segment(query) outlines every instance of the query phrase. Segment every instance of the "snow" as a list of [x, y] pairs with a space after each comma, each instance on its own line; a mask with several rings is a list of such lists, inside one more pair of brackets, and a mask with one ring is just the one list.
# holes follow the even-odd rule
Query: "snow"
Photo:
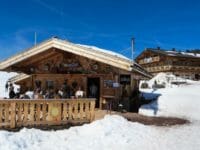
[[[144, 105], [139, 109], [139, 113], [144, 115], [151, 116], [160, 116], [175, 117], [187, 119], [191, 122], [189, 125], [185, 125], [180, 127], [175, 127], [167, 128], [167, 132], [164, 132], [164, 129], [161, 129], [160, 133], [160, 137], [165, 136], [171, 136], [171, 138], [161, 139], [167, 142], [166, 145], [174, 145], [174, 147], [162, 148], [159, 149], [199, 149], [200, 142], [196, 138], [200, 138], [199, 132], [200, 128], [200, 92], [200, 81], [196, 81], [186, 80], [186, 84], [184, 84], [177, 86], [172, 85], [171, 82], [166, 82], [169, 75], [163, 73], [146, 82], [151, 85], [155, 80], [159, 80], [159, 82], [163, 82], [167, 84], [166, 88], [160, 89], [151, 89], [153, 88], [145, 89], [140, 89], [144, 97], [149, 98], [158, 97], [158, 99], [150, 104]], [[171, 143], [173, 140], [174, 144]]]
[[[11, 73], [0, 71], [0, 92], [1, 90], [0, 95], [1, 98], [7, 97], [8, 99], [8, 93], [5, 88], [5, 85], [9, 78], [10, 79], [12, 77], [16, 76], [17, 74], [18, 73], [10, 72]], [[17, 88], [19, 88], [19, 86], [14, 84], [14, 91], [17, 92]]]
[[186, 82], [188, 83], [192, 83], [195, 81], [190, 80], [175, 76], [175, 75], [168, 73], [161, 73], [163, 72], [159, 73], [150, 80], [148, 82], [146, 81], [142, 81], [141, 80], [140, 85], [145, 82], [148, 83], [149, 87], [152, 88], [152, 87], [155, 83], [156, 82], [158, 84], [162, 84], [166, 86], [164, 87], [171, 87], [175, 86], [171, 83], [175, 82], [180, 83]]
[[144, 97], [146, 94], [146, 96], [150, 95], [151, 97], [155, 96], [159, 96], [157, 101], [155, 101], [152, 103], [148, 105], [144, 105], [139, 109], [139, 113], [152, 116], [152, 115], [159, 116], [171, 116], [185, 118], [191, 120], [198, 120], [200, 117], [199, 118], [200, 108], [200, 82], [197, 82], [192, 84], [173, 87], [166, 87], [168, 88], [153, 90], [155, 89], [141, 89], [142, 92], [145, 92]]
[[[174, 78], [175, 76], [164, 73], [160, 73], [157, 75], [149, 81], [147, 81], [148, 84], [151, 88], [152, 86], [156, 80], [158, 84], [165, 84], [167, 88], [159, 89], [140, 89], [140, 90], [147, 99], [151, 98], [158, 97], [158, 99], [150, 104], [146, 105], [144, 105], [139, 109], [139, 113], [146, 115], [155, 116], [168, 116], [181, 117], [189, 119], [194, 119], [198, 120], [200, 115], [196, 112], [198, 112], [200, 107], [200, 82], [197, 81], [187, 80], [180, 78]], [[177, 85], [173, 85], [171, 82], [176, 80], [182, 82], [183, 80], [186, 84]]]
[[101, 52], [106, 53], [110, 55], [114, 55], [113, 56], [128, 60], [128, 61], [132, 61], [131, 60], [123, 55], [120, 54], [112, 51], [111, 50], [107, 50], [99, 48], [95, 46], [86, 45], [80, 44], [75, 44], [78, 46], [84, 47], [89, 49], [94, 50]]
[[181, 54], [187, 56], [200, 57], [200, 54], [196, 53], [185, 52], [171, 51], [167, 51], [165, 52], [172, 53], [167, 55], [173, 56], [177, 56], [176, 55], [172, 55], [175, 54]]
[[181, 52], [181, 54], [186, 55], [195, 56], [196, 57], [200, 57], [200, 54], [196, 53], [197, 54], [193, 53], [185, 52]]
[[62, 150], [80, 150], [84, 149], [91, 150], [111, 150], [109, 149], [118, 150], [124, 150], [131, 149], [138, 150], [142, 149], [155, 150], [159, 149], [166, 150], [164, 149], [176, 150], [180, 149], [184, 150], [193, 149], [199, 149], [200, 144], [199, 142], [200, 132], [196, 132], [200, 128], [196, 125], [192, 128], [189, 126], [185, 126], [170, 128], [168, 127], [164, 128], [152, 126], [146, 126], [138, 123], [134, 123], [130, 122], [119, 116], [111, 116], [107, 115], [104, 119], [96, 121], [90, 124], [84, 125], [80, 127], [73, 127], [67, 130], [67, 129], [59, 131], [43, 131], [36, 129], [29, 129], [23, 128], [20, 132], [12, 133], [14, 132], [0, 131], [0, 149], [5, 150], [27, 150], [44, 149], [53, 150], [57, 149]]
[[[189, 85], [185, 85], [178, 87], [169, 87], [157, 90], [150, 89], [142, 90], [144, 92], [152, 92], [148, 94], [153, 95], [156, 93], [160, 95], [157, 106], [158, 112], [151, 115], [160, 116], [171, 116], [182, 117], [190, 119], [191, 123], [180, 126], [165, 127], [149, 126], [138, 123], [130, 122], [120, 116], [114, 115], [106, 115], [103, 119], [92, 122], [92, 123], [57, 131], [42, 131], [38, 129], [30, 129], [24, 128], [18, 132], [0, 131], [0, 150], [37, 150], [44, 149], [53, 150], [57, 149], [62, 150], [81, 150], [85, 149], [90, 150], [139, 150], [143, 149], [154, 150], [189, 150], [199, 150], [200, 144], [199, 140], [200, 138], [200, 108], [200, 94], [198, 93], [200, 89], [200, 82], [193, 82]], [[140, 109], [140, 113], [144, 113], [145, 107]], [[6, 75], [0, 71], [0, 78]], [[147, 109], [149, 110], [147, 114], [149, 115], [151, 109]], [[1, 89], [0, 94], [3, 94]], [[5, 79], [7, 80], [7, 75]]]

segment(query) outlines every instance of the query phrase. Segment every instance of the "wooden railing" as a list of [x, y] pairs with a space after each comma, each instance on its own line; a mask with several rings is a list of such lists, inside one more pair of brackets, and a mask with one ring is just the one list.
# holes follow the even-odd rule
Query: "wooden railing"
[[172, 69], [172, 66], [171, 65], [167, 65], [165, 66], [161, 65], [161, 66], [147, 67], [146, 70], [150, 72], [156, 72], [159, 71], [157, 72], [162, 71], [168, 71]]
[[4, 100], [0, 100], [0, 128], [12, 128], [29, 126], [52, 125], [59, 125], [66, 124], [72, 122], [80, 123], [87, 122], [91, 122], [94, 118], [95, 99], [76, 99], [54, 100], [43, 100], [45, 99], [37, 100], [26, 100], [18, 99], [20, 100], [2, 99]]
[[159, 56], [155, 56], [155, 57], [144, 58], [144, 59], [139, 60], [139, 63], [140, 65], [150, 63], [156, 62], [160, 61], [160, 57]]

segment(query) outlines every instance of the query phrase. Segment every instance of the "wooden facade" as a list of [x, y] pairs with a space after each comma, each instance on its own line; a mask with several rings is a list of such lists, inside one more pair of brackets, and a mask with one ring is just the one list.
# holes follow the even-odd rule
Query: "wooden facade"
[[159, 48], [157, 49], [147, 49], [144, 51], [136, 58], [136, 62], [138, 63], [151, 74], [155, 75], [160, 72], [164, 72], [173, 74], [181, 77], [190, 79], [199, 80], [200, 78], [200, 56], [199, 56], [196, 54], [188, 53], [184, 52], [168, 51], [160, 50]]
[[[75, 98], [75, 92], [81, 87], [85, 94], [83, 98], [87, 98], [89, 103], [91, 99], [95, 99], [95, 107], [101, 109], [107, 100], [112, 99], [113, 104], [118, 106], [118, 102], [123, 96], [130, 97], [133, 91], [138, 89], [140, 79], [149, 78], [149, 74], [144, 71], [141, 67], [134, 67], [137, 65], [125, 57], [120, 57], [114, 54], [104, 51], [100, 51], [71, 43], [66, 41], [55, 38], [53, 38], [8, 59], [0, 63], [0, 70], [10, 72], [18, 72], [18, 75], [10, 79], [10, 81], [21, 86], [21, 93], [25, 93], [27, 91], [35, 91], [39, 88], [43, 91], [49, 90], [56, 91], [62, 88], [64, 81], [70, 89], [70, 101], [69, 102], [62, 99], [55, 100], [59, 107], [59, 113], [68, 109], [64, 107], [65, 105], [70, 106], [68, 111], [61, 113], [64, 114], [58, 117], [64, 118], [61, 116], [69, 116], [69, 112], [71, 109], [71, 105], [77, 104], [73, 115], [77, 116], [77, 109], [82, 112], [82, 107], [87, 100], [83, 101], [80, 99]], [[34, 114], [44, 111], [39, 108], [43, 105], [51, 107], [51, 101], [39, 99], [41, 100], [35, 100], [30, 102], [17, 100], [17, 104], [12, 104], [10, 99], [7, 105], [4, 100], [0, 104], [0, 108], [4, 109], [4, 112], [0, 112], [4, 114], [4, 118], [6, 118], [6, 110], [8, 106], [9, 111], [13, 110], [12, 105], [19, 106], [23, 105], [23, 110], [31, 113], [31, 105], [41, 105], [34, 109]], [[14, 112], [8, 117], [17, 117], [15, 113], [22, 113], [27, 114], [18, 110], [21, 108], [15, 108]], [[91, 102], [91, 107], [89, 110], [84, 107], [84, 111], [87, 111], [93, 115], [94, 102]], [[40, 116], [34, 115], [37, 121], [44, 120]], [[92, 86], [96, 87], [95, 96], [91, 91]], [[85, 117], [91, 121], [91, 117]], [[5, 120], [0, 118], [0, 121]]]
[[[132, 73], [125, 70], [120, 69], [116, 67], [89, 59], [84, 57], [65, 52], [64, 53], [60, 50], [53, 49], [44, 54], [40, 56], [36, 56], [34, 57], [19, 63], [12, 67], [15, 71], [19, 71], [30, 75], [27, 78], [19, 80], [14, 83], [21, 85], [21, 92], [23, 93], [29, 90], [36, 90], [36, 81], [41, 81], [41, 89], [44, 90], [48, 89], [48, 81], [52, 84], [54, 90], [59, 90], [66, 79], [68, 84], [71, 88], [73, 93], [72, 96], [74, 96], [75, 91], [77, 91], [80, 85], [86, 94], [85, 97], [90, 97], [89, 92], [89, 87], [93, 79], [98, 89], [98, 93], [97, 102], [96, 107], [101, 108], [103, 101], [103, 97], [112, 96], [118, 99], [122, 96], [122, 86], [117, 87], [113, 87], [114, 82], [116, 84], [120, 83], [120, 76], [127, 75], [128, 77], [129, 83], [125, 85], [126, 91], [127, 89], [128, 96], [130, 96], [131, 92], [135, 88], [137, 88], [140, 75], [136, 73]], [[73, 84], [77, 84], [74, 88]], [[50, 52], [52, 54], [49, 56]]]
[[[91, 97], [89, 90], [92, 83], [96, 84], [98, 88], [98, 93], [96, 97], [97, 101], [96, 107], [101, 108], [103, 101], [103, 97], [112, 96], [116, 99], [120, 99], [124, 90], [126, 90], [127, 95], [130, 96], [132, 91], [138, 87], [138, 83], [140, 79], [150, 77], [141, 68], [139, 69], [135, 68], [132, 61], [124, 57], [120, 57], [114, 54], [108, 53], [105, 51], [98, 51], [94, 49], [89, 48], [74, 44], [60, 39], [53, 38], [46, 41], [20, 54], [14, 56], [5, 61], [0, 63], [0, 70], [8, 71], [12, 71], [20, 73], [23, 73], [11, 79], [14, 83], [21, 85], [21, 91], [22, 93], [28, 90], [35, 90], [37, 81], [41, 82], [41, 86], [42, 90], [47, 89], [49, 84], [56, 90], [60, 89], [64, 81], [67, 80], [67, 84], [71, 87], [73, 94], [80, 86], [86, 92], [85, 97]], [[127, 80], [125, 82], [122, 80]]]

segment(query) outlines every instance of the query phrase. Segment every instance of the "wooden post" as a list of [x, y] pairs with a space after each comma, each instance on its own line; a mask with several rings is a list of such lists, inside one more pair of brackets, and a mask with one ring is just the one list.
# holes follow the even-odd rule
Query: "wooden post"
[[38, 103], [40, 102], [36, 103], [36, 121], [39, 122], [40, 120], [40, 103]]
[[79, 110], [80, 116], [80, 120], [84, 119], [83, 118], [83, 102], [81, 102], [80, 105], [80, 112]]
[[30, 119], [29, 117], [30, 121], [35, 121], [35, 109], [34, 111], [35, 107], [35, 103], [30, 103]]
[[[2, 108], [2, 104], [0, 104], [0, 123], [2, 123], [2, 113], [3, 109]], [[0, 126], [1, 126], [1, 125], [0, 124]]]
[[4, 108], [4, 113], [5, 121], [3, 122], [8, 123], [9, 121], [9, 105], [11, 104], [8, 103], [3, 104], [5, 105]]
[[56, 107], [58, 111], [58, 115], [56, 119], [58, 124], [60, 124], [60, 123], [62, 119], [62, 115], [61, 117], [62, 112], [61, 111], [62, 107], [60, 106], [62, 106], [60, 101], [57, 101], [56, 103]]
[[68, 105], [69, 103], [69, 107], [68, 110], [69, 108], [68, 115], [68, 120], [71, 120], [72, 118], [72, 103], [69, 102]]
[[67, 119], [67, 113], [68, 115], [67, 108], [67, 103], [65, 101], [63, 104], [63, 121], [66, 121]]
[[42, 111], [42, 120], [45, 121], [46, 121], [47, 113], [47, 103], [45, 102], [43, 102]]
[[28, 121], [28, 102], [25, 102], [24, 105], [24, 118], [23, 123], [27, 123]]
[[52, 121], [53, 119], [51, 114], [53, 106], [53, 102], [49, 102], [48, 107], [48, 114], [47, 121]]
[[22, 118], [22, 103], [19, 102], [18, 105], [18, 117], [17, 122], [19, 122], [19, 125], [22, 121], [21, 122]]
[[11, 116], [10, 120], [11, 118], [10, 124], [10, 128], [15, 128], [16, 126], [16, 103], [15, 102], [11, 102]]
[[76, 120], [78, 117], [78, 101], [74, 101], [74, 119]]
[[94, 119], [95, 115], [94, 108], [95, 110], [95, 101], [91, 101], [90, 104], [91, 102], [90, 109], [90, 113], [91, 113], [90, 117], [90, 121], [91, 123]]
[[89, 120], [90, 120], [89, 107], [89, 101], [87, 102], [85, 102], [85, 107], [86, 119]]

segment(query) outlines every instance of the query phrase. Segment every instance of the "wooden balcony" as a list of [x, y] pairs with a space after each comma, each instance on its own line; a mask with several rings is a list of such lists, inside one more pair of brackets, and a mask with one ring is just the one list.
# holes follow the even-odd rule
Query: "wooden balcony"
[[200, 71], [200, 67], [198, 66], [182, 66], [176, 65], [171, 68], [175, 70], [180, 70], [193, 71]]
[[13, 128], [30, 126], [51, 125], [61, 125], [71, 123], [79, 123], [90, 122], [94, 120], [95, 99], [89, 99], [80, 99], [50, 100], [43, 100], [45, 99], [37, 100], [26, 100], [18, 99], [20, 100], [12, 99], [4, 99], [0, 100], [0, 128]]
[[160, 61], [160, 57], [158, 56], [154, 57], [146, 58], [139, 60], [139, 63], [140, 65], [149, 63], [158, 62]]
[[149, 67], [145, 69], [149, 72], [162, 72], [174, 70], [178, 70], [191, 71], [199, 71], [200, 73], [200, 67], [192, 66], [181, 66], [175, 65], [177, 66], [168, 65], [164, 65], [166, 66], [159, 66]]
[[146, 71], [152, 72], [156, 72], [169, 71], [171, 70], [172, 66], [168, 65], [164, 66], [157, 66], [145, 68], [148, 70]]

